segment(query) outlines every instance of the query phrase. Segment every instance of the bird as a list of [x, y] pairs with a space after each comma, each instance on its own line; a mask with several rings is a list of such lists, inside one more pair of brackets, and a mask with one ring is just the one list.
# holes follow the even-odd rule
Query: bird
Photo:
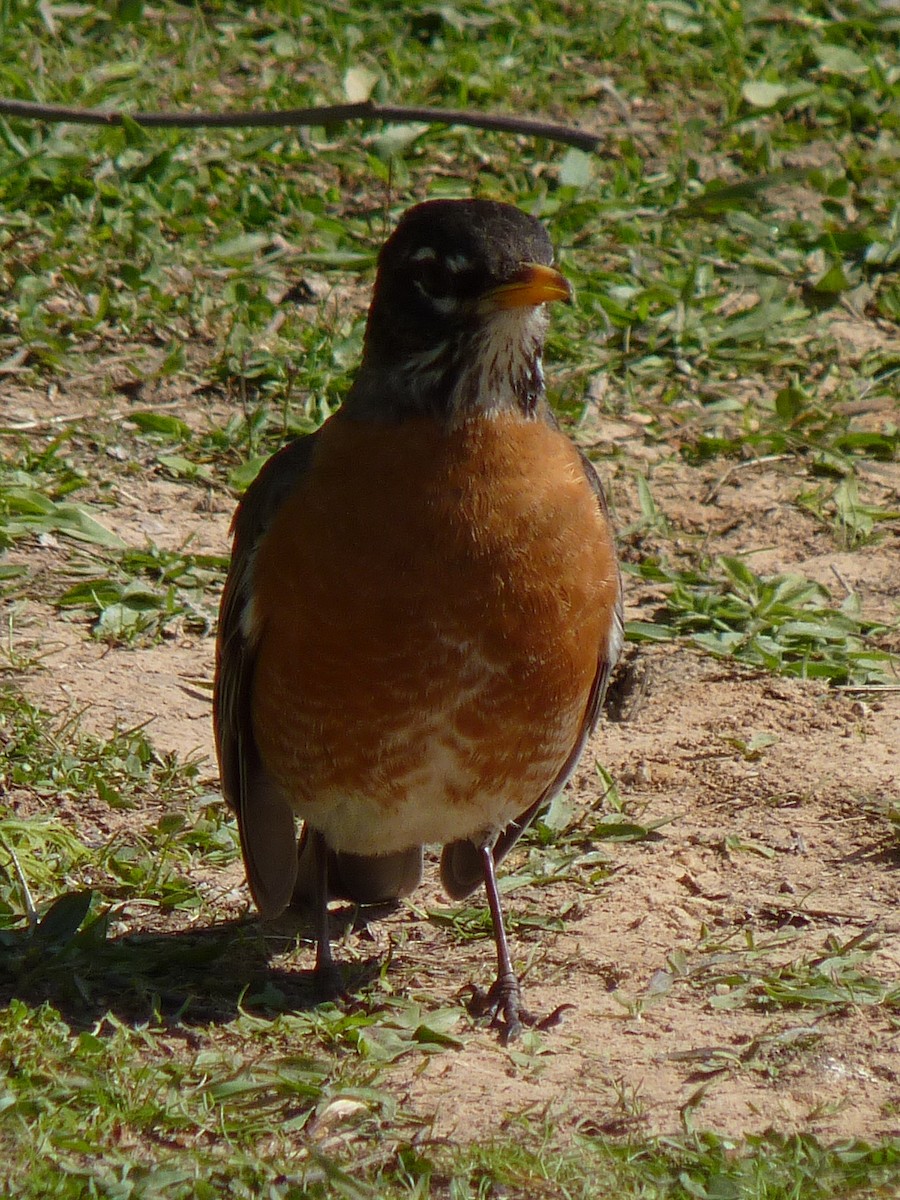
[[484, 885], [493, 925], [498, 973], [480, 1008], [507, 1041], [537, 1019], [525, 1008], [504, 925], [495, 869], [536, 816], [567, 783], [598, 720], [607, 683], [623, 643], [621, 582], [607, 502], [594, 467], [558, 425], [547, 400], [542, 360], [550, 303], [572, 301], [572, 286], [555, 265], [551, 240], [542, 222], [514, 205], [489, 199], [435, 199], [406, 209], [379, 253], [360, 365], [341, 404], [315, 432], [294, 439], [271, 457], [239, 502], [232, 525], [232, 557], [221, 600], [214, 688], [214, 728], [223, 794], [236, 814], [247, 880], [260, 915], [273, 919], [294, 902], [312, 904], [316, 939], [315, 979], [327, 995], [343, 991], [329, 936], [329, 900], [381, 905], [410, 894], [422, 880], [425, 845], [441, 844], [440, 880], [449, 897], [458, 901]]

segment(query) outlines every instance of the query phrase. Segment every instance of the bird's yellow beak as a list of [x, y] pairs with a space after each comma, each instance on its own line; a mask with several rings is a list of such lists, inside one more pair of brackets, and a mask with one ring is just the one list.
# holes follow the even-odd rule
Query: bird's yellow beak
[[479, 310], [484, 313], [523, 307], [535, 307], [551, 301], [572, 301], [572, 288], [567, 279], [555, 268], [541, 264], [529, 263], [523, 265], [516, 278], [485, 293], [479, 301]]

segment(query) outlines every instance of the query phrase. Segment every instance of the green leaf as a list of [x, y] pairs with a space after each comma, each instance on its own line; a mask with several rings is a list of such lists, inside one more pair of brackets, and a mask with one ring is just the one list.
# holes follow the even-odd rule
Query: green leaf
[[674, 639], [677, 635], [673, 628], [659, 624], [642, 621], [625, 621], [626, 638], [630, 641], [665, 641]]
[[269, 244], [271, 239], [268, 235], [260, 233], [247, 233], [212, 244], [209, 248], [208, 252], [213, 258], [221, 260], [239, 261], [254, 257], [259, 251]]
[[593, 155], [573, 147], [568, 150], [561, 160], [559, 167], [559, 181], [563, 186], [581, 189], [589, 185], [593, 177], [595, 159]]
[[191, 438], [191, 431], [189, 426], [173, 415], [149, 411], [137, 411], [129, 414], [127, 420], [135, 425], [143, 432], [160, 434], [173, 439], [182, 440]]
[[118, 20], [124, 23], [133, 23], [141, 19], [144, 7], [143, 0], [118, 0], [116, 7], [116, 15]]
[[850, 289], [854, 286], [847, 276], [841, 264], [836, 263], [827, 270], [818, 279], [813, 282], [813, 289], [820, 294], [837, 294]]
[[808, 398], [802, 389], [792, 386], [781, 389], [775, 396], [775, 407], [777, 415], [786, 423], [791, 423], [807, 406]]
[[[753, 202], [763, 197], [768, 190], [805, 179], [809, 173], [808, 169], [792, 168], [754, 176], [732, 184], [723, 184], [720, 179], [712, 179], [700, 194], [692, 197], [683, 205], [683, 211], [693, 213], [712, 213], [733, 210], [745, 216], [745, 210], [749, 202]], [[767, 234], [767, 227], [756, 221], [757, 233]]]
[[594, 825], [591, 830], [591, 836], [598, 840], [607, 840], [619, 842], [632, 842], [645, 840], [650, 836], [652, 831], [646, 826], [632, 822], [617, 820], [606, 820]]
[[426, 123], [387, 124], [376, 137], [373, 144], [374, 151], [378, 158], [384, 160], [402, 156], [430, 128]]
[[790, 94], [791, 89], [783, 84], [760, 80], [746, 82], [742, 85], [741, 93], [746, 102], [756, 108], [769, 108], [774, 107]]
[[758, 578], [752, 571], [744, 560], [733, 556], [722, 556], [719, 560], [722, 567], [732, 582], [744, 589], [747, 594], [755, 591], [758, 583]]
[[54, 507], [57, 528], [75, 539], [111, 549], [123, 549], [126, 543], [94, 518], [86, 508], [70, 504], [58, 504]]
[[197, 479], [208, 481], [212, 480], [212, 472], [206, 464], [193, 462], [181, 455], [160, 454], [156, 461], [176, 478]]
[[429, 1045], [455, 1049], [463, 1049], [465, 1044], [462, 1040], [440, 1029], [435, 1028], [433, 1024], [421, 1024], [412, 1032], [412, 1040], [421, 1045]]
[[97, 779], [97, 793], [99, 798], [111, 808], [115, 810], [127, 810], [136, 808], [134, 801], [124, 796], [101, 777]]
[[229, 484], [237, 493], [243, 493], [255, 479], [264, 465], [268, 461], [269, 455], [256, 455], [234, 468], [229, 475]]
[[112, 580], [107, 578], [80, 581], [57, 598], [56, 603], [59, 608], [79, 608], [98, 609], [117, 601], [121, 594], [121, 587]]
[[866, 73], [869, 69], [869, 65], [853, 49], [848, 46], [825, 43], [815, 47], [814, 52], [819, 61], [820, 68], [826, 72], [847, 76], [853, 76]]
[[346, 71], [343, 81], [344, 90], [348, 100], [352, 103], [361, 103], [369, 100], [379, 79], [378, 74], [364, 67], [352, 67]]
[[34, 939], [43, 942], [68, 942], [79, 929], [90, 908], [93, 895], [92, 890], [85, 890], [67, 893], [57, 898], [50, 906], [35, 928]]
[[26, 516], [35, 515], [49, 515], [54, 513], [55, 507], [54, 502], [48, 497], [36, 490], [24, 487], [14, 487], [4, 490], [1, 494], [4, 506], [9, 512]]

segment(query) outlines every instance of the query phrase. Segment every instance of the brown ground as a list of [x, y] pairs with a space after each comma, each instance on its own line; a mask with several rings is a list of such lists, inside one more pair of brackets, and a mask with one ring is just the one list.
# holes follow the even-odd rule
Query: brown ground
[[[736, 1134], [764, 1129], [809, 1130], [824, 1138], [900, 1136], [899, 1006], [721, 1007], [729, 968], [771, 975], [776, 964], [822, 956], [830, 945], [861, 938], [875, 949], [860, 971], [900, 985], [900, 913], [896, 904], [900, 843], [885, 814], [897, 810], [900, 695], [858, 695], [742, 669], [665, 645], [641, 652], [646, 691], [630, 721], [601, 726], [571, 788], [577, 805], [598, 805], [604, 788], [594, 768], [597, 760], [612, 774], [632, 819], [666, 822], [651, 841], [600, 844], [609, 872], [590, 890], [565, 882], [515, 891], [508, 901], [510, 911], [568, 912], [562, 932], [516, 933], [513, 951], [523, 965], [527, 1003], [538, 1012], [571, 1002], [562, 1026], [542, 1034], [542, 1053], [503, 1050], [489, 1032], [469, 1034], [463, 1049], [394, 1068], [399, 1098], [415, 1111], [434, 1116], [438, 1135], [479, 1137], [513, 1113], [550, 1111], [555, 1121], [612, 1133], [677, 1130], [683, 1122]], [[621, 527], [637, 517], [633, 469], [649, 473], [655, 497], [679, 538], [705, 540], [709, 552], [755, 551], [755, 570], [797, 570], [826, 584], [838, 602], [852, 588], [868, 614], [896, 619], [900, 550], [896, 536], [854, 552], [838, 548], [832, 529], [787, 502], [810, 484], [791, 460], [726, 471], [727, 463], [694, 470], [643, 444], [639, 422], [599, 423], [581, 431], [617, 454], [607, 472]], [[41, 648], [44, 669], [24, 674], [25, 690], [50, 709], [84, 708], [83, 725], [103, 733], [149, 720], [149, 734], [160, 749], [201, 755], [214, 788], [208, 684], [213, 664], [213, 640], [183, 635], [143, 649], [111, 649], [90, 640], [85, 622], [64, 620], [52, 607], [29, 602], [15, 616], [14, 647], [20, 655]], [[462, 945], [406, 907], [349, 936], [339, 952], [365, 958], [394, 946], [390, 982], [433, 1008], [452, 1002], [466, 980], [489, 981], [492, 949], [487, 941]], [[120, 487], [106, 523], [129, 542], [225, 552], [232, 501], [227, 495], [166, 481], [149, 471], [134, 471]], [[73, 388], [62, 398], [17, 392], [13, 416], [91, 411], [99, 402]], [[862, 471], [869, 501], [898, 508], [898, 467], [874, 463]], [[212, 877], [226, 918], [245, 902], [237, 867]], [[628, 584], [629, 616], [650, 614], [659, 597], [652, 587]], [[26, 552], [33, 571], [53, 570], [60, 550], [51, 543]], [[447, 905], [432, 880], [413, 898], [418, 908]], [[306, 948], [278, 962], [280, 969], [306, 970], [311, 953]], [[755, 756], [741, 747], [760, 732], [775, 739]], [[188, 398], [173, 411], [197, 420]], [[749, 945], [771, 947], [755, 958]]]

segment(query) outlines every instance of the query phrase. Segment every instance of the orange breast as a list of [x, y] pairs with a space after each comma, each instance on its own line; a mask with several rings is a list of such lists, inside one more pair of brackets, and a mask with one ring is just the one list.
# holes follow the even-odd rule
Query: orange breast
[[259, 640], [253, 699], [254, 729], [264, 762], [301, 815], [322, 831], [334, 849], [383, 854], [423, 841], [442, 842], [502, 827], [529, 806], [559, 771], [578, 735], [599, 655], [607, 645], [618, 582], [610, 533], [574, 449], [564, 436], [542, 424], [509, 415], [472, 421], [449, 433], [426, 417], [383, 427], [337, 415], [324, 426], [311, 469], [279, 513], [258, 551], [254, 569], [254, 630]]

